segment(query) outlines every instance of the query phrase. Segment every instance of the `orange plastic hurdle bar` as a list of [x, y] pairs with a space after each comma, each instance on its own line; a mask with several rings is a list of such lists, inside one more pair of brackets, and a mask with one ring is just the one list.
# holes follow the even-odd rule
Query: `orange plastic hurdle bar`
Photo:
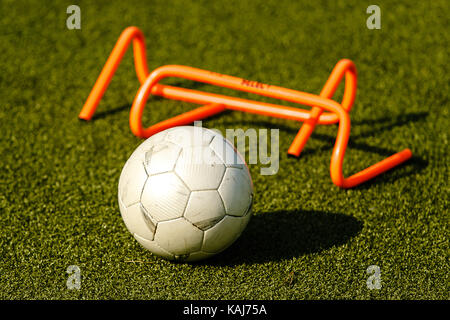
[[[347, 178], [343, 177], [342, 166], [350, 132], [350, 123], [349, 112], [355, 100], [357, 80], [356, 69], [352, 61], [345, 59], [338, 62], [327, 81], [319, 96], [312, 94], [266, 84], [185, 66], [175, 65], [161, 66], [149, 74], [146, 59], [144, 36], [137, 27], [129, 27], [123, 31], [117, 42], [79, 115], [80, 119], [89, 120], [91, 119], [119, 64], [130, 43], [133, 42], [134, 59], [136, 72], [141, 85], [131, 107], [129, 122], [132, 131], [137, 137], [146, 138], [156, 133], [174, 126], [185, 125], [217, 114], [227, 109], [241, 111], [305, 122], [287, 152], [292, 155], [299, 156], [316, 124], [331, 124], [339, 122], [338, 132], [330, 163], [330, 173], [333, 183], [342, 188], [351, 188], [387, 171], [411, 158], [412, 154], [410, 150], [406, 149], [387, 158]], [[168, 77], [177, 77], [252, 93], [310, 106], [310, 110], [260, 102], [160, 84], [159, 81]], [[163, 121], [146, 128], [142, 127], [142, 116], [145, 105], [150, 94], [161, 96], [165, 98], [185, 101], [205, 105], [193, 110]], [[341, 105], [331, 99], [344, 76], [345, 80], [344, 96]]]

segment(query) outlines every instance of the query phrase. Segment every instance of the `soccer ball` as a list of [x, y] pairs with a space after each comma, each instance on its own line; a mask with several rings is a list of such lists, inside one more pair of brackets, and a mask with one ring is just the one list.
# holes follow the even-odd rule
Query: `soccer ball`
[[179, 126], [157, 133], [146, 140], [134, 151], [124, 166], [119, 181], [118, 196], [120, 211], [127, 228], [139, 243], [154, 254], [170, 260], [193, 261], [210, 257], [224, 250], [238, 238], [245, 228], [251, 216], [253, 196], [253, 185], [247, 165], [234, 146], [219, 133], [205, 128], [192, 126]]

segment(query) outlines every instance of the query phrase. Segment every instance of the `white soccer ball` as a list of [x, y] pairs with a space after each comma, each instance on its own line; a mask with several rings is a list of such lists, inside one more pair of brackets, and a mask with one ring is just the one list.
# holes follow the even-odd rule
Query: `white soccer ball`
[[212, 256], [224, 250], [236, 240], [245, 228], [251, 216], [253, 196], [253, 185], [248, 168], [244, 160], [231, 143], [220, 134], [206, 128], [190, 126], [182, 126], [168, 129], [152, 136], [143, 142], [132, 154], [124, 166], [119, 181], [118, 197], [121, 214], [127, 228], [139, 243], [154, 254], [171, 260], [194, 261]]

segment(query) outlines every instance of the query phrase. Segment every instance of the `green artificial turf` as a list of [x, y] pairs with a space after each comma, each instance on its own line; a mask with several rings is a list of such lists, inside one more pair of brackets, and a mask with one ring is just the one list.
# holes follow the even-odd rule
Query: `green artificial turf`
[[[0, 215], [0, 299], [449, 299], [448, 167], [449, 111], [449, 1], [376, 1], [381, 9], [381, 30], [369, 30], [366, 25], [368, 1], [263, 1], [81, 1], [81, 30], [66, 29], [67, 7], [73, 2], [7, 1], [0, 2], [0, 122], [1, 126]], [[250, 166], [255, 189], [254, 216], [239, 240], [216, 258], [195, 264], [169, 262], [153, 256], [134, 240], [121, 219], [117, 201], [117, 184], [121, 170], [130, 153], [143, 141], [132, 135], [128, 123], [129, 109], [139, 86], [134, 70], [131, 52], [127, 52], [92, 122], [79, 121], [77, 116], [120, 32], [127, 26], [136, 25], [145, 33], [149, 70], [167, 64], [182, 64], [318, 94], [335, 64], [344, 57], [354, 61], [358, 71], [358, 91], [352, 115], [352, 131], [344, 167], [347, 176], [409, 146], [414, 154], [412, 161], [352, 190], [342, 190], [333, 185], [329, 175], [329, 164], [337, 126], [317, 126], [300, 159], [287, 157], [287, 150], [301, 124], [296, 122], [232, 111], [204, 122], [204, 126], [222, 129], [231, 128], [280, 129], [280, 168], [276, 176], [259, 175], [260, 164]], [[156, 98], [150, 100], [143, 119], [146, 126], [195, 107], [185, 103]], [[165, 82], [207, 91], [272, 101], [179, 79], [170, 79]], [[380, 266], [382, 289], [369, 290], [366, 283], [369, 265]], [[69, 290], [66, 285], [69, 265], [78, 265], [81, 271], [81, 289]], [[336, 99], [343, 95], [340, 87]]]

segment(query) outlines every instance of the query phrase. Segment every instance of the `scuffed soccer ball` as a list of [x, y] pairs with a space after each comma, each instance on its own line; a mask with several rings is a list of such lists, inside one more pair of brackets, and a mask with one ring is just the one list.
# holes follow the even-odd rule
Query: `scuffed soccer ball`
[[244, 160], [231, 143], [220, 134], [206, 128], [190, 126], [182, 126], [168, 129], [152, 136], [143, 142], [132, 154], [124, 166], [119, 181], [118, 197], [121, 214], [127, 228], [139, 243], [154, 254], [171, 260], [192, 261], [199, 260], [215, 255], [230, 246], [240, 235], [245, 228], [251, 216], [253, 196], [253, 185], [248, 168]]

